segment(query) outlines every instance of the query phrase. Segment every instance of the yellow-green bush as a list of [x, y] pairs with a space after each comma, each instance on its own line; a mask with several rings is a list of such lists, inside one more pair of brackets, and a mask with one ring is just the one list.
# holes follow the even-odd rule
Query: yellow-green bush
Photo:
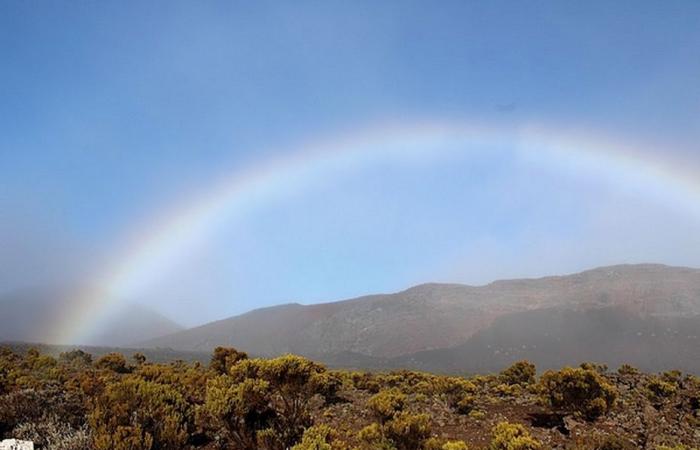
[[476, 399], [473, 395], [465, 394], [456, 404], [456, 410], [461, 414], [470, 414], [474, 408], [476, 404]]
[[516, 385], [516, 384], [525, 386], [535, 382], [536, 368], [534, 364], [526, 360], [522, 360], [515, 363], [500, 373], [499, 378], [502, 383], [510, 385]]
[[230, 368], [238, 362], [247, 359], [247, 353], [239, 351], [234, 348], [224, 347], [216, 347], [211, 358], [209, 368], [218, 374], [225, 374], [229, 372]]
[[229, 375], [223, 375], [212, 380], [208, 386], [205, 407], [206, 415], [226, 424], [231, 439], [238, 439], [237, 445], [243, 448], [251, 448], [262, 440], [266, 448], [288, 448], [298, 442], [304, 432], [311, 424], [309, 400], [316, 395], [332, 396], [340, 381], [335, 376], [329, 375], [324, 367], [305, 358], [291, 355], [287, 355], [269, 360], [261, 359], [241, 359], [229, 368]]
[[390, 440], [397, 450], [410, 450], [421, 449], [426, 440], [430, 438], [431, 434], [430, 416], [426, 414], [413, 414], [406, 412], [400, 412], [385, 424], [384, 429], [385, 436]]
[[209, 380], [207, 387], [206, 399], [199, 419], [204, 421], [203, 425], [212, 429], [223, 429], [228, 433], [225, 437], [242, 450], [255, 450], [258, 445], [258, 433], [271, 427], [272, 422], [277, 415], [270, 405], [271, 395], [268, 381], [256, 379], [248, 379], [236, 384], [230, 377], [223, 375]]
[[640, 373], [639, 369], [628, 364], [622, 364], [618, 369], [618, 374], [622, 375], [623, 376], [632, 376], [637, 375]]
[[75, 349], [70, 351], [61, 353], [59, 356], [59, 360], [64, 363], [81, 367], [85, 367], [91, 365], [93, 361], [92, 355], [83, 351], [79, 349]]
[[617, 390], [596, 370], [592, 369], [574, 368], [567, 367], [559, 371], [548, 371], [543, 374], [540, 380], [540, 389], [545, 399], [553, 408], [579, 414], [589, 419], [593, 419], [608, 412], [613, 405], [617, 396]]
[[464, 441], [458, 440], [446, 440], [433, 437], [426, 440], [423, 444], [423, 450], [468, 450], [468, 446]]
[[301, 442], [294, 446], [291, 450], [345, 450], [349, 447], [343, 442], [338, 439], [338, 434], [330, 426], [323, 424], [310, 427], [303, 434]]
[[674, 384], [680, 384], [683, 376], [682, 372], [679, 370], [668, 370], [670, 371], [666, 371], [661, 374], [661, 378], [666, 382]]
[[367, 391], [371, 393], [376, 393], [380, 391], [381, 387], [374, 374], [367, 372], [360, 372], [354, 371], [348, 374], [352, 384], [355, 388], [359, 390], [363, 390]]
[[376, 422], [365, 427], [359, 431], [357, 437], [360, 444], [360, 450], [396, 450], [395, 446], [385, 437], [383, 427]]
[[131, 367], [129, 367], [126, 360], [122, 354], [116, 353], [108, 353], [97, 360], [95, 366], [99, 369], [108, 370], [117, 373], [121, 374], [125, 374], [131, 372]]
[[520, 384], [513, 384], [501, 383], [493, 388], [494, 393], [501, 397], [514, 397], [518, 396], [522, 394], [523, 390]]
[[668, 382], [658, 377], [653, 377], [646, 383], [647, 396], [652, 402], [657, 404], [662, 402], [666, 399], [676, 394], [678, 389], [675, 383]]
[[442, 445], [441, 450], [468, 450], [468, 448], [467, 444], [463, 441], [448, 441]]
[[180, 393], [172, 387], [150, 382], [134, 377], [127, 377], [120, 381], [109, 384], [104, 393], [97, 398], [93, 409], [89, 416], [89, 420], [94, 436], [94, 449], [99, 450], [120, 450], [143, 449], [174, 450], [183, 448], [191, 431], [192, 410]]
[[522, 424], [513, 424], [506, 422], [501, 422], [494, 427], [492, 431], [492, 439], [489, 446], [489, 450], [537, 450], [542, 448], [542, 444], [531, 436]]
[[381, 391], [369, 399], [367, 405], [369, 409], [381, 423], [383, 423], [395, 416], [394, 415], [403, 410], [406, 404], [406, 395], [396, 388], [392, 388], [382, 391]]

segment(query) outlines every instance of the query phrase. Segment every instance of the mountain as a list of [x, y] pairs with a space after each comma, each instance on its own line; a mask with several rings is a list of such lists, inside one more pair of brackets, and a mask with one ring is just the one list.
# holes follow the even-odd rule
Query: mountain
[[[516, 361], [524, 359], [530, 360], [541, 369], [556, 369], [567, 365], [574, 366], [586, 361], [594, 361], [615, 368], [626, 363], [651, 372], [673, 369], [700, 374], [700, 316], [685, 317], [675, 316], [644, 316], [617, 308], [599, 308], [580, 311], [560, 308], [552, 308], [511, 314], [499, 318], [489, 327], [479, 332], [462, 344], [450, 348], [431, 350], [395, 358], [390, 361], [372, 361], [369, 366], [379, 368], [407, 368], [446, 373], [486, 373], [498, 371]], [[338, 366], [346, 365], [343, 360]]]
[[[0, 316], [2, 323], [0, 330], [0, 341], [46, 342], [45, 330], [49, 328], [56, 317], [62, 317], [66, 310], [66, 300], [75, 289], [67, 287], [42, 287], [13, 292], [0, 297]], [[114, 313], [109, 319], [104, 327], [87, 341], [79, 344], [96, 345], [123, 346], [133, 342], [144, 341], [183, 330], [182, 326], [152, 310], [138, 304], [127, 304]]]
[[[673, 344], [663, 345], [642, 339], [647, 331], [670, 327], [671, 332], [690, 333], [700, 314], [700, 270], [696, 269], [646, 264], [604, 267], [572, 275], [527, 279], [498, 281], [484, 286], [470, 286], [455, 284], [424, 284], [393, 294], [372, 295], [344, 301], [312, 305], [291, 304], [262, 309], [147, 341], [140, 345], [191, 351], [209, 351], [218, 345], [233, 346], [250, 353], [267, 356], [291, 352], [347, 366], [412, 367], [443, 371], [493, 370], [520, 356], [534, 355], [545, 363], [577, 359], [618, 360], [607, 356], [611, 351], [622, 358], [637, 343], [643, 351], [666, 351]], [[523, 345], [541, 346], [531, 352], [509, 350]], [[644, 354], [638, 360], [644, 363], [658, 357]]]

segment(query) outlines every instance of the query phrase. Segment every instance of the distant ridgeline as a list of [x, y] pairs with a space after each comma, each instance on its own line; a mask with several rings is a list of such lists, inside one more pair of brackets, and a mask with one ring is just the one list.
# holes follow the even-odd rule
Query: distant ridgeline
[[[303, 355], [335, 367], [385, 370], [403, 368], [455, 374], [496, 372], [521, 359], [529, 359], [542, 368], [556, 368], [586, 360], [598, 361], [614, 368], [627, 362], [647, 371], [679, 370], [700, 374], [700, 270], [656, 265], [625, 265], [600, 268], [572, 275], [530, 279], [498, 281], [484, 286], [470, 286], [455, 284], [424, 284], [393, 294], [372, 295], [344, 301], [310, 305], [290, 304], [255, 310], [248, 313], [186, 330], [153, 311], [131, 305], [115, 316], [102, 335], [94, 337], [93, 347], [80, 346], [99, 356], [122, 347], [127, 355], [139, 350], [154, 361], [184, 360], [205, 362], [215, 346], [228, 346], [242, 349], [250, 354], [270, 357], [290, 353]], [[41, 342], [41, 323], [61, 314], [60, 305], [51, 302], [50, 290], [19, 293], [0, 300], [0, 315], [9, 324], [0, 329], [0, 342]], [[45, 347], [41, 349], [56, 356], [70, 347]]]
[[700, 374], [700, 270], [656, 265], [625, 265], [600, 268], [572, 275], [530, 279], [500, 281], [477, 287], [454, 284], [424, 284], [393, 294], [367, 296], [345, 301], [311, 305], [290, 304], [257, 310], [238, 316], [142, 342], [137, 346], [209, 352], [216, 346], [232, 346], [254, 354], [270, 356], [292, 353], [304, 355], [336, 367], [353, 367], [375, 369], [404, 368], [453, 373], [486, 373], [500, 370], [520, 359], [529, 359], [540, 367], [555, 368], [585, 360], [599, 361], [615, 367], [627, 362], [649, 371], [677, 369]]

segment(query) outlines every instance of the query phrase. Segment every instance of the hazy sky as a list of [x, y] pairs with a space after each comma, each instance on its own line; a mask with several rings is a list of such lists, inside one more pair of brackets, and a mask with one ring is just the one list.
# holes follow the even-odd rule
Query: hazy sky
[[[0, 290], [84, 279], [99, 271], [137, 227], [207, 190], [214, 181], [320, 137], [345, 134], [386, 122], [401, 123], [423, 120], [471, 121], [509, 128], [534, 123], [640, 143], [659, 160], [681, 161], [688, 171], [700, 166], [700, 3], [696, 1], [544, 1], [538, 2], [404, 1], [184, 2], [170, 1], [5, 1], [0, 5]], [[401, 289], [427, 280], [481, 283], [498, 278], [564, 273], [611, 263], [648, 262], [700, 266], [700, 224], [696, 216], [595, 177], [527, 165], [509, 158], [508, 148], [419, 164], [378, 164], [319, 181], [293, 195], [268, 199], [227, 222], [168, 270], [153, 276], [131, 300], [149, 303], [182, 323], [193, 324], [262, 306], [292, 301], [307, 303]]]

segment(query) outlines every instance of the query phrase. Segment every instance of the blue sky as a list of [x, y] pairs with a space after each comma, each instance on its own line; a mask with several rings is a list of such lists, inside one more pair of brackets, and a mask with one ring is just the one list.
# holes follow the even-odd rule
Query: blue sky
[[[108, 260], [135, 225], [174, 207], [222, 176], [265, 160], [314, 137], [345, 133], [385, 121], [404, 122], [423, 119], [472, 120], [508, 127], [534, 122], [581, 129], [646, 143], [660, 159], [675, 158], [700, 166], [700, 3], [692, 1], [648, 2], [426, 2], [399, 1], [235, 2], [41, 2], [7, 1], [0, 3], [0, 273], [0, 292], [26, 286], [80, 279]], [[411, 167], [388, 165], [366, 168], [285, 199], [259, 205], [245, 217], [229, 222], [169, 272], [162, 274], [132, 300], [147, 302], [187, 325], [266, 305], [290, 301], [313, 302], [399, 289], [427, 280], [481, 283], [497, 278], [568, 272], [603, 264], [648, 261], [700, 266], [698, 221], [659, 202], [632, 195], [599, 181], [514, 163], [505, 149], [477, 157]]]

